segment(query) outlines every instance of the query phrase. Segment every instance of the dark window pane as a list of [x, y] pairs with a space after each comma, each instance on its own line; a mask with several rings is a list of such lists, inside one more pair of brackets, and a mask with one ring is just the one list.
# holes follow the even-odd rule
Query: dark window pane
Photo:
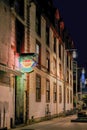
[[41, 76], [40, 75], [36, 75], [36, 101], [40, 101], [41, 99]]

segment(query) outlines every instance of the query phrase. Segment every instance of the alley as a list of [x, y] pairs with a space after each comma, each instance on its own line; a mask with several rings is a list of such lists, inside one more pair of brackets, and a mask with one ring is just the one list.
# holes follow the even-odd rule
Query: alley
[[72, 116], [71, 116], [63, 118], [57, 118], [50, 120], [38, 123], [34, 124], [19, 128], [13, 129], [10, 130], [87, 130], [87, 123], [79, 123], [71, 122], [71, 119], [75, 119], [77, 117], [74, 115]]

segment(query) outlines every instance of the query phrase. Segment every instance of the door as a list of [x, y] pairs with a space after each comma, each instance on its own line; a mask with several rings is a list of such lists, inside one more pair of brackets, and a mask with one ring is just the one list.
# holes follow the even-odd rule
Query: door
[[24, 81], [23, 76], [19, 77], [20, 76], [16, 76], [15, 79], [15, 124], [17, 125], [25, 123], [24, 122]]

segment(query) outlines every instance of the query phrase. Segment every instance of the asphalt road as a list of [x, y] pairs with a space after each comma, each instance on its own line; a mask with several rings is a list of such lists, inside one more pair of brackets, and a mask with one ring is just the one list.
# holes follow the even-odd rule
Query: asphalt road
[[55, 118], [51, 120], [46, 121], [38, 123], [37, 123], [23, 127], [14, 129], [11, 130], [87, 130], [87, 123], [71, 122], [71, 119], [75, 119], [77, 117], [74, 115], [72, 116], [70, 116], [62, 118]]

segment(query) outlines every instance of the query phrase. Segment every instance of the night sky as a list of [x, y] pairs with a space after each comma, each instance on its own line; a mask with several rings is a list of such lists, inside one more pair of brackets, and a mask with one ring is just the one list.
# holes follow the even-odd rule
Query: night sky
[[86, 48], [87, 44], [87, 7], [86, 0], [78, 0], [80, 1], [76, 0], [53, 0], [55, 7], [57, 7], [58, 8], [63, 19], [66, 27], [70, 34], [74, 42], [75, 46], [77, 49], [78, 56], [77, 59], [79, 66], [80, 67], [85, 67], [87, 70], [87, 46]]

